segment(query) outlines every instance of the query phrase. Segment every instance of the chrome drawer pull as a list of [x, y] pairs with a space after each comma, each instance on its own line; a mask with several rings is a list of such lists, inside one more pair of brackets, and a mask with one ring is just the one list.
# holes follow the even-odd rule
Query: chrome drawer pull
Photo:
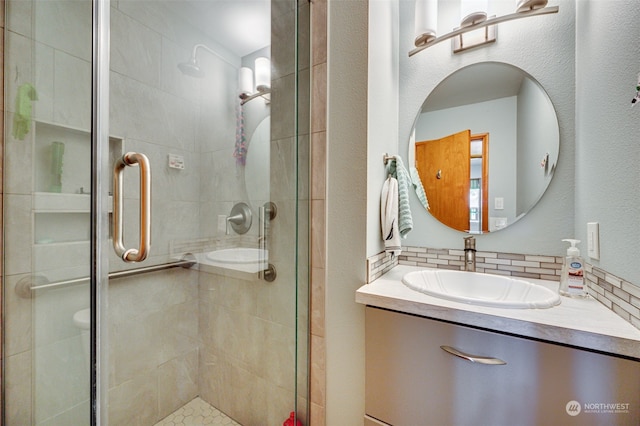
[[489, 357], [470, 355], [449, 346], [440, 346], [443, 350], [451, 354], [464, 359], [468, 361], [481, 364], [492, 365], [506, 365], [507, 363], [501, 359]]

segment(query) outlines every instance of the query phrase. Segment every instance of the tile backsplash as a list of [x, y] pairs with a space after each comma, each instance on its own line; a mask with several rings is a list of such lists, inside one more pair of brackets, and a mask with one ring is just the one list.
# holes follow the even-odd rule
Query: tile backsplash
[[640, 329], [640, 287], [629, 282], [592, 265], [586, 263], [586, 282], [589, 288], [589, 294], [624, 319], [636, 327]]
[[[564, 257], [554, 256], [478, 251], [476, 255], [476, 272], [526, 278], [559, 281]], [[589, 294], [631, 324], [640, 329], [640, 287], [601, 269], [586, 263], [586, 283], [589, 288]], [[423, 267], [456, 270], [464, 270], [464, 251], [457, 249], [440, 249], [408, 246], [402, 248], [402, 253], [395, 257], [383, 252], [367, 258], [367, 282], [371, 283], [397, 265], [419, 266]]]

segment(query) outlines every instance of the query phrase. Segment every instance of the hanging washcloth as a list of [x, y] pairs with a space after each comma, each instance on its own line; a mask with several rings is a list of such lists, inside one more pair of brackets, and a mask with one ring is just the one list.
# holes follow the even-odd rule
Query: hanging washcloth
[[32, 117], [32, 102], [38, 99], [35, 89], [30, 83], [23, 83], [18, 89], [16, 99], [12, 133], [13, 137], [19, 140], [23, 140], [30, 129]]
[[422, 184], [418, 171], [415, 167], [410, 167], [410, 174], [415, 191], [418, 198], [422, 204], [425, 208], [425, 209], [429, 210], [429, 206], [427, 198], [426, 193]]
[[406, 237], [413, 227], [412, 217], [410, 208], [409, 197], [409, 191], [412, 186], [412, 181], [410, 176], [403, 164], [401, 157], [396, 155], [388, 163], [388, 173], [398, 181], [398, 185], [399, 231], [402, 238]]
[[237, 110], [237, 116], [236, 137], [234, 151], [233, 155], [236, 160], [236, 164], [241, 166], [245, 166], [246, 162], [247, 149], [245, 132], [244, 113], [244, 109], [242, 103], [239, 103]]
[[401, 252], [400, 236], [398, 228], [398, 181], [394, 178], [389, 176], [383, 185], [381, 197], [381, 219], [382, 237], [385, 247], [385, 251], [393, 256], [398, 256]]

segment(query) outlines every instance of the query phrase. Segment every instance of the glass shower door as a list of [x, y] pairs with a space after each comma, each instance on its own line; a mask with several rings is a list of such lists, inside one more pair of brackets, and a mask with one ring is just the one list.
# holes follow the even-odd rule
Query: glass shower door
[[[298, 211], [302, 190], [298, 184], [298, 141], [296, 121], [297, 67], [296, 48], [298, 7], [296, 1], [273, 2], [264, 0], [166, 1], [121, 0], [112, 4], [110, 11], [109, 130], [111, 158], [128, 152], [143, 153], [149, 160], [151, 171], [151, 247], [145, 262], [123, 263], [111, 250], [108, 298], [109, 352], [108, 415], [110, 424], [154, 424], [196, 412], [204, 418], [226, 417], [241, 425], [281, 424], [293, 412], [306, 417], [305, 374], [298, 376], [300, 359], [306, 360], [306, 352], [299, 352], [298, 338], [299, 324], [306, 322], [297, 303], [306, 299], [299, 276], [305, 277], [298, 265]], [[125, 247], [138, 247], [140, 193], [137, 166], [124, 169], [123, 215]], [[151, 266], [164, 269], [115, 278], [113, 274]], [[196, 263], [190, 267], [171, 267], [191, 260]]]
[[90, 1], [6, 1], [4, 18], [4, 89], [5, 99], [3, 209], [3, 296], [4, 330], [3, 365], [4, 425], [45, 424], [86, 424], [90, 412], [89, 359], [90, 254], [91, 226], [91, 180], [92, 6]]
[[[5, 45], [5, 84], [6, 112], [3, 196], [4, 263], [3, 274], [5, 425], [91, 425], [91, 406], [97, 407], [97, 424], [154, 425], [190, 412], [211, 418], [224, 417], [243, 425], [281, 424], [293, 411], [303, 422], [307, 415], [307, 218], [308, 186], [304, 180], [309, 155], [297, 120], [301, 62], [297, 43], [300, 13], [308, 18], [308, 5], [298, 6], [296, 1], [163, 1], [18, 0], [6, 2]], [[121, 199], [122, 248], [140, 248], [141, 167], [121, 166], [122, 192], [112, 180], [113, 169], [128, 152], [146, 157], [150, 171], [150, 240], [146, 259], [125, 263], [112, 247], [120, 226], [113, 226], [113, 198]], [[99, 377], [91, 384], [91, 368], [97, 360]]]

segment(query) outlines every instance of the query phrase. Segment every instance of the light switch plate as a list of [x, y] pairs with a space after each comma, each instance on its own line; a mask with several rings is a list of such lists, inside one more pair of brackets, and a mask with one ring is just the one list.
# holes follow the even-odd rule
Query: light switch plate
[[504, 208], [504, 198], [502, 197], [496, 197], [494, 200], [494, 206], [495, 210], [503, 210]]
[[507, 218], [505, 217], [496, 217], [495, 220], [495, 228], [496, 230], [505, 228], [507, 225]]
[[600, 259], [599, 244], [599, 222], [591, 222], [587, 224], [587, 255], [592, 259]]

